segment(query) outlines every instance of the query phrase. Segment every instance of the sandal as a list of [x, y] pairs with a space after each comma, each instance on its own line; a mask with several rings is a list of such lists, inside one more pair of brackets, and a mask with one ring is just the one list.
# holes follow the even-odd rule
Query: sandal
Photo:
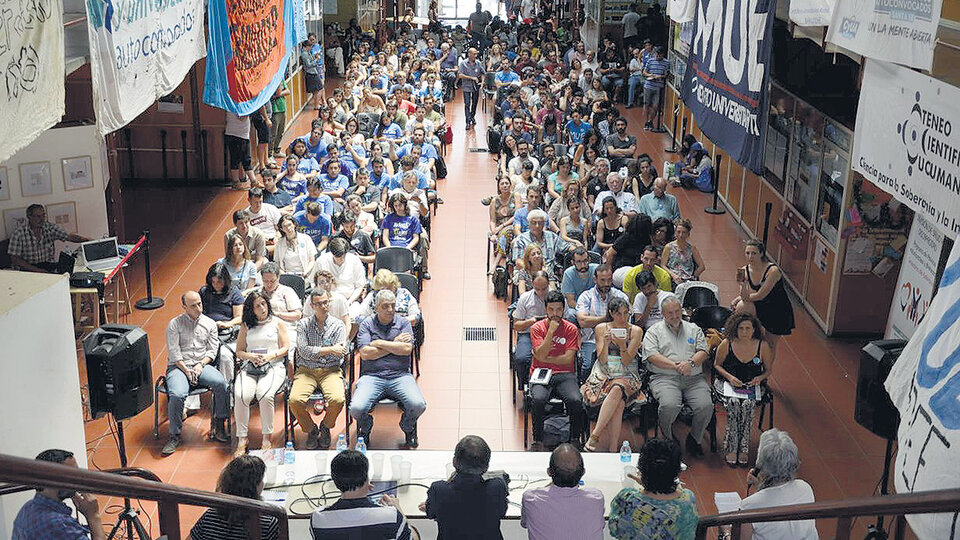
[[584, 445], [584, 450], [588, 452], [595, 452], [597, 449], [597, 445], [599, 442], [599, 438], [593, 435], [590, 435], [587, 441]]
[[234, 453], [234, 458], [239, 457], [245, 455], [247, 452], [247, 438], [238, 438], [237, 448]]
[[737, 457], [738, 459], [738, 453], [728, 453], [725, 457], [726, 464], [730, 467], [736, 467], [738, 462]]
[[745, 453], [746, 454], [739, 454], [738, 457], [738, 461], [739, 465], [743, 466], [747, 466], [749, 463], [749, 455]]

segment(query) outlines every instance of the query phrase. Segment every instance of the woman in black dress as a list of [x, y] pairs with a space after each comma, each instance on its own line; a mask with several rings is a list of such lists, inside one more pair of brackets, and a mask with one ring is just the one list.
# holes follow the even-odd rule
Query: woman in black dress
[[753, 313], [759, 320], [764, 329], [764, 339], [771, 346], [771, 361], [775, 358], [779, 337], [790, 334], [795, 327], [793, 310], [783, 282], [783, 276], [778, 266], [767, 261], [763, 244], [758, 241], [747, 241], [745, 248], [745, 257], [748, 264], [738, 269], [737, 279], [740, 285], [740, 294], [732, 303], [733, 310]]

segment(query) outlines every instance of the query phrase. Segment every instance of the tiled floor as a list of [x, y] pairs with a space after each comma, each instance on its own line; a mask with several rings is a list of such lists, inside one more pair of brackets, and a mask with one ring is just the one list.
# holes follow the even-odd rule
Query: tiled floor
[[[495, 162], [489, 154], [468, 152], [470, 148], [486, 146], [484, 122], [465, 134], [460, 101], [449, 106], [446, 114], [455, 127], [455, 137], [446, 157], [450, 176], [438, 184], [443, 203], [434, 222], [430, 266], [433, 279], [425, 284], [422, 300], [427, 332], [420, 382], [429, 406], [420, 421], [421, 448], [450, 449], [460, 437], [469, 433], [483, 436], [495, 450], [522, 450], [522, 416], [512, 401], [507, 358], [506, 304], [495, 299], [485, 273], [485, 246], [488, 210], [477, 201], [494, 191]], [[776, 393], [776, 426], [789, 431], [799, 447], [803, 463], [799, 474], [813, 485], [819, 501], [870, 495], [880, 477], [884, 442], [853, 422], [856, 368], [861, 342], [826, 338], [802, 308], [796, 307], [798, 329], [782, 342], [771, 383]], [[128, 321], [146, 328], [152, 345], [154, 376], [166, 365], [163, 331], [168, 320], [180, 312], [179, 293], [201, 286], [207, 266], [222, 255], [222, 234], [230, 225], [230, 212], [246, 203], [242, 194], [233, 191], [136, 189], [137, 204], [127, 203], [128, 231], [150, 226], [154, 232], [154, 293], [168, 300], [161, 310], [134, 313]], [[130, 464], [152, 470], [167, 482], [213, 490], [219, 469], [230, 457], [230, 448], [204, 441], [209, 426], [207, 408], [185, 422], [185, 443], [177, 453], [165, 459], [158, 454], [167, 432], [162, 425], [160, 441], [152, 437], [152, 411], [146, 411], [125, 424]], [[675, 190], [683, 215], [693, 220], [693, 240], [699, 247], [708, 267], [702, 278], [719, 284], [724, 303], [735, 295], [735, 269], [742, 261], [741, 243], [745, 236], [729, 215], [711, 216], [701, 210], [710, 203], [707, 194]], [[718, 454], [690, 461], [683, 480], [696, 492], [702, 513], [714, 513], [713, 491], [745, 490], [745, 469], [729, 469]], [[118, 467], [116, 445], [108, 434], [106, 421], [102, 419], [87, 424], [90, 467]], [[393, 448], [402, 440], [395, 408], [377, 409], [371, 447]], [[497, 342], [462, 342], [463, 326], [494, 326], [499, 331]], [[640, 148], [662, 162], [666, 136], [640, 131]], [[132, 298], [144, 297], [142, 270], [134, 269], [130, 277]], [[182, 520], [187, 529], [201, 510], [183, 507]], [[625, 426], [623, 435], [637, 449], [643, 440]], [[642, 123], [636, 109], [628, 112], [634, 132]], [[259, 439], [259, 423], [256, 412], [251, 423], [252, 441]], [[306, 133], [309, 119], [301, 119], [291, 133]], [[155, 524], [155, 508], [144, 505]], [[860, 519], [856, 529], [862, 532], [868, 520]], [[822, 534], [834, 524], [820, 523]], [[334, 434], [343, 429], [342, 417]]]

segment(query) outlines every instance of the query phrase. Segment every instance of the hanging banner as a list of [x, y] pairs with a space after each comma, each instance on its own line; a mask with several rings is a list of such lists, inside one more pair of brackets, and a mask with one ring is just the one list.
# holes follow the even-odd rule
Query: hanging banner
[[194, 63], [205, 55], [203, 24], [203, 0], [86, 0], [94, 104], [99, 132], [104, 135], [119, 129], [132, 121], [161, 97], [168, 94], [178, 87]]
[[914, 219], [905, 251], [895, 294], [893, 298], [885, 334], [885, 339], [910, 339], [928, 311], [933, 295], [937, 269], [944, 240], [944, 236], [934, 224], [917, 214]]
[[826, 38], [831, 43], [867, 57], [901, 64], [930, 71], [932, 66], [936, 37], [940, 19], [942, 0], [836, 0], [837, 4], [832, 16]]
[[294, 0], [210, 0], [208, 7], [210, 57], [207, 62], [204, 95], [204, 102], [242, 116], [249, 115], [267, 102], [284, 78], [290, 55], [295, 49]]
[[775, 4], [775, 0], [700, 0], [697, 4], [693, 30], [693, 38], [680, 96], [695, 115], [698, 126], [709, 139], [728, 153], [730, 157], [759, 174], [763, 174], [764, 136], [767, 121], [768, 83]]
[[0, 0], [0, 80], [0, 125], [5, 126], [3, 135], [0, 139], [0, 162], [4, 161], [35, 139], [43, 132], [60, 121], [65, 111], [65, 71], [62, 8], [60, 0], [38, 0], [30, 2], [19, 0]]
[[952, 122], [960, 118], [960, 89], [909, 69], [881, 61], [869, 60], [865, 64], [859, 102], [851, 163], [853, 169], [924, 217], [932, 221], [951, 239], [960, 231], [960, 129], [954, 132]]
[[692, 21], [694, 18], [696, 10], [697, 0], [670, 0], [668, 6], [668, 14], [671, 19], [678, 23], [684, 23]]
[[831, 23], [832, 15], [838, 0], [790, 0], [789, 11], [789, 17], [791, 21], [800, 26], [826, 26]]
[[[893, 474], [897, 493], [903, 493], [960, 488], [960, 467], [956, 467], [957, 449], [960, 442], [960, 334], [960, 243], [955, 243], [940, 283], [939, 289], [927, 313], [891, 370], [885, 382], [885, 387], [900, 414], [897, 455]], [[907, 519], [916, 537], [943, 540], [959, 539], [958, 513], [909, 515]]]

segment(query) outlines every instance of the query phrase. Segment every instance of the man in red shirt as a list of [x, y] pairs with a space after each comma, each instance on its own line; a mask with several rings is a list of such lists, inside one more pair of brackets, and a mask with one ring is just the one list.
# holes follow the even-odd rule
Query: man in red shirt
[[577, 352], [579, 348], [579, 332], [576, 326], [563, 318], [565, 306], [564, 296], [558, 291], [550, 291], [545, 298], [547, 317], [533, 324], [530, 328], [530, 334], [533, 351], [531, 374], [538, 368], [547, 368], [553, 371], [547, 384], [531, 384], [533, 437], [531, 451], [543, 451], [543, 431], [545, 408], [550, 396], [555, 393], [563, 400], [571, 425], [570, 434], [571, 440], [578, 441], [583, 428], [584, 417], [579, 384], [577, 377]]

